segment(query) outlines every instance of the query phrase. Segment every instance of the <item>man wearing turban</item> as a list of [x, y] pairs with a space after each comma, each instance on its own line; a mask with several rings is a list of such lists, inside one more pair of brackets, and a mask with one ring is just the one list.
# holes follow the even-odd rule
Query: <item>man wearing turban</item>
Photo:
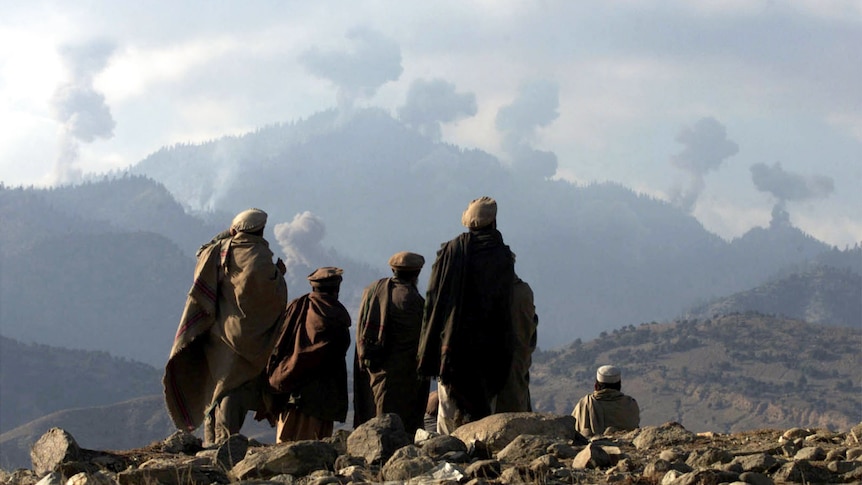
[[265, 402], [263, 372], [281, 327], [287, 299], [287, 287], [284, 279], [285, 267], [280, 258], [273, 264], [273, 254], [263, 234], [268, 214], [258, 209], [249, 209], [236, 215], [229, 228], [199, 249], [193, 284], [189, 292], [165, 372], [163, 382], [168, 412], [178, 429], [193, 431], [204, 423], [204, 444], [209, 445], [221, 443], [231, 435], [239, 432], [249, 411], [263, 410]]
[[462, 424], [485, 417], [495, 412], [495, 398], [505, 384], [511, 366], [513, 349], [512, 324], [512, 292], [515, 279], [513, 255], [496, 226], [497, 203], [491, 197], [481, 197], [472, 201], [462, 215], [462, 223], [469, 230], [443, 244], [432, 267], [428, 286], [418, 358], [419, 375], [437, 377], [439, 405], [437, 424], [439, 433], [449, 434]]

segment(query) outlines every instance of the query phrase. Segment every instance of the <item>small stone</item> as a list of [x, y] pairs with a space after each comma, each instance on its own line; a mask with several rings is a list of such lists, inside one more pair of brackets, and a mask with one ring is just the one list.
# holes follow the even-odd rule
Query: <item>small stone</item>
[[818, 447], [808, 447], [800, 449], [795, 455], [793, 459], [797, 460], [820, 461], [824, 460], [826, 457], [826, 452], [822, 448]]
[[766, 475], [761, 473], [753, 472], [744, 472], [739, 475], [739, 480], [745, 483], [753, 485], [772, 485], [774, 484], [773, 480]]

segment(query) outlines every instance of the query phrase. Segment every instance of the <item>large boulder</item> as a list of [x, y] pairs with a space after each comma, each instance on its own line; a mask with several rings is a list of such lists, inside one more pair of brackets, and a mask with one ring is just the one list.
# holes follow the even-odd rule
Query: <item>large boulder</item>
[[322, 441], [308, 440], [293, 442], [283, 443], [267, 447], [258, 448], [236, 464], [231, 470], [231, 475], [238, 480], [245, 480], [253, 478], [267, 478], [283, 474], [297, 476], [304, 476], [316, 470], [333, 470], [338, 455], [334, 446]]
[[412, 443], [411, 436], [407, 433], [399, 416], [393, 413], [387, 413], [369, 420], [356, 428], [347, 439], [347, 453], [352, 456], [364, 458], [370, 466], [381, 466], [400, 448]]
[[554, 437], [565, 440], [581, 440], [586, 444], [586, 439], [575, 431], [574, 420], [573, 416], [541, 413], [520, 412], [494, 414], [480, 420], [468, 423], [457, 428], [452, 435], [469, 445], [477, 440], [483, 442], [493, 454], [499, 452], [518, 436], [523, 434], [532, 435]]

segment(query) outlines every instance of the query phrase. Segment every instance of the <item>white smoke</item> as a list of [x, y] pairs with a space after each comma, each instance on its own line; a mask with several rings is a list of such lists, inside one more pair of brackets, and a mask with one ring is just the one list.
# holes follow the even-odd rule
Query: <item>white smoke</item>
[[408, 91], [405, 105], [398, 109], [399, 119], [424, 135], [437, 141], [441, 138], [441, 123], [446, 123], [473, 116], [477, 113], [477, 106], [475, 94], [471, 93], [457, 93], [455, 85], [439, 78], [431, 80], [417, 79], [412, 82]]
[[552, 177], [557, 171], [557, 156], [551, 152], [537, 150], [533, 148], [537, 129], [549, 125], [559, 117], [559, 87], [554, 81], [538, 80], [521, 85], [516, 99], [510, 104], [501, 108], [497, 114], [495, 122], [496, 128], [503, 136], [502, 147], [512, 160], [513, 167], [518, 171], [545, 177]]
[[295, 215], [291, 222], [279, 223], [274, 226], [275, 236], [285, 255], [285, 264], [289, 276], [296, 279], [308, 274], [326, 259], [327, 252], [321, 243], [326, 233], [325, 225], [321, 219], [310, 212], [306, 211]]
[[78, 182], [81, 177], [81, 170], [75, 166], [78, 158], [79, 142], [90, 143], [98, 138], [107, 139], [112, 137], [115, 123], [103, 95], [94, 89], [93, 77], [103, 69], [114, 50], [114, 45], [106, 41], [94, 41], [84, 44], [64, 47], [60, 52], [70, 76], [69, 81], [57, 87], [52, 97], [51, 103], [56, 120], [62, 124], [62, 131], [59, 143], [59, 154], [53, 172], [53, 181], [60, 184]]
[[315, 46], [301, 55], [300, 61], [311, 73], [332, 81], [337, 87], [337, 102], [342, 111], [350, 110], [357, 99], [369, 98], [375, 95], [380, 86], [387, 82], [397, 80], [402, 72], [400, 46], [392, 40], [375, 31], [365, 28], [355, 28], [347, 33], [346, 37], [353, 42], [351, 50], [323, 52]]

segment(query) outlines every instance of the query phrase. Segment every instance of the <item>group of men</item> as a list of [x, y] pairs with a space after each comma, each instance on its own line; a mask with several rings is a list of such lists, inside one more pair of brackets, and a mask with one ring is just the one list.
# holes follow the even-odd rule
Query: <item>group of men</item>
[[[288, 303], [284, 263], [274, 256], [263, 236], [267, 215], [257, 208], [238, 213], [229, 228], [199, 249], [194, 276], [163, 378], [168, 412], [178, 428], [193, 431], [203, 424], [205, 445], [214, 445], [239, 432], [249, 411], [277, 427], [277, 442], [330, 437], [335, 421], [345, 422], [348, 409], [346, 354], [351, 342], [349, 313], [338, 299], [343, 270], [335, 267], [320, 267], [307, 277], [312, 291]], [[488, 196], [472, 200], [461, 216], [467, 231], [442, 245], [431, 270], [425, 299], [416, 287], [425, 259], [419, 254], [403, 251], [389, 258], [392, 276], [374, 281], [363, 292], [358, 315], [354, 361], [354, 426], [387, 412], [398, 415], [409, 433], [424, 427], [432, 378], [437, 380], [436, 431], [447, 435], [463, 424], [495, 413], [530, 411], [529, 372], [538, 323], [531, 288], [514, 273], [515, 258], [496, 226], [497, 203]], [[573, 411], [579, 430], [588, 434], [601, 433], [608, 425], [628, 429], [639, 426], [637, 403], [619, 392], [619, 370], [606, 365], [598, 370], [595, 397], [582, 399]], [[614, 413], [601, 410], [613, 401]], [[625, 413], [625, 423], [615, 419]]]

